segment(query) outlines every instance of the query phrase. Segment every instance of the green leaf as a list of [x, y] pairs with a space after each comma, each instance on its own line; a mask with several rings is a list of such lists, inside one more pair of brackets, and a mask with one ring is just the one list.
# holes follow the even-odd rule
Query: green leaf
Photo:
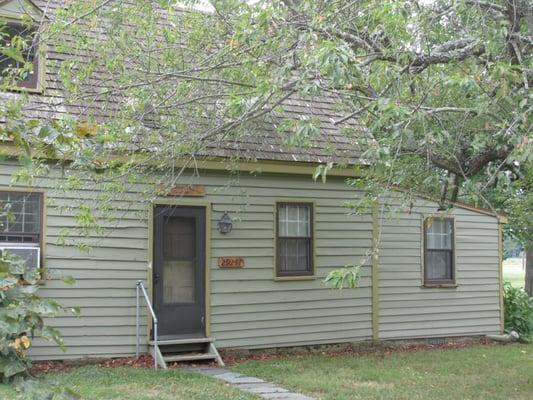
[[360, 281], [361, 275], [361, 265], [348, 265], [338, 270], [331, 271], [324, 280], [324, 282], [328, 287], [336, 289], [350, 288], [354, 288], [358, 287]]
[[0, 52], [2, 53], [6, 56], [18, 62], [19, 63], [23, 63], [25, 62], [23, 54], [21, 50], [21, 49], [11, 46], [13, 47], [0, 47]]
[[27, 363], [21, 360], [15, 359], [11, 356], [6, 358], [0, 358], [0, 374], [8, 378], [25, 371], [27, 367]]
[[65, 276], [61, 279], [65, 284], [70, 285], [74, 285], [76, 281], [72, 276]]

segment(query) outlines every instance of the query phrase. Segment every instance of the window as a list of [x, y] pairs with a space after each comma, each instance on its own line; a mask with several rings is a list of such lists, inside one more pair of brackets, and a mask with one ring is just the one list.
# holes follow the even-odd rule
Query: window
[[30, 193], [6, 191], [0, 191], [0, 245], [10, 245], [32, 246], [39, 247], [42, 240], [42, 225], [43, 193]]
[[424, 262], [424, 272], [425, 284], [431, 285], [454, 284], [455, 280], [454, 245], [454, 220], [449, 218], [430, 217], [425, 219], [424, 226], [425, 233]]
[[312, 223], [313, 205], [306, 203], [277, 203], [277, 245], [276, 274], [278, 277], [291, 276], [308, 276], [313, 275], [313, 241], [312, 234], [313, 230]]
[[[0, 52], [0, 76], [4, 78], [14, 73], [16, 77], [17, 86], [32, 89], [39, 89], [39, 60], [37, 56], [38, 41], [34, 29], [20, 23], [9, 22], [0, 26], [0, 38], [1, 48], [5, 48], [5, 51]], [[31, 68], [23, 69], [27, 64], [31, 64]], [[23, 71], [21, 76], [18, 71]]]

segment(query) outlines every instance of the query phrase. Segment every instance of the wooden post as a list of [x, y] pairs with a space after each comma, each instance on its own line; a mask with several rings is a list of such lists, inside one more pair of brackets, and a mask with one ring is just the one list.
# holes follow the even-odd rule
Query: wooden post
[[379, 204], [377, 200], [372, 207], [372, 230], [373, 234], [372, 239], [371, 269], [372, 311], [372, 325], [373, 341], [379, 341], [379, 313], [380, 309], [379, 302], [380, 301], [379, 296], [379, 241]]

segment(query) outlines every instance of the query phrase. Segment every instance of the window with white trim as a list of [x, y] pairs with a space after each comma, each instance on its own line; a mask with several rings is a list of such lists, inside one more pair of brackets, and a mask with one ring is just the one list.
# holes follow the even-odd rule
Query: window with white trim
[[22, 258], [26, 262], [26, 266], [30, 268], [42, 269], [43, 219], [43, 210], [44, 194], [39, 192], [0, 191], [0, 250]]
[[0, 191], [0, 243], [22, 243], [26, 244], [31, 243], [39, 244], [41, 240], [42, 222], [42, 193], [38, 193], [5, 191]]

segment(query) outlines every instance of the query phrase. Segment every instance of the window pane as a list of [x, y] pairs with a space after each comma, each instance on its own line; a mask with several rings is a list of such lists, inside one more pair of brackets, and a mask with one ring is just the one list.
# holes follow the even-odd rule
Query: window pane
[[287, 215], [288, 207], [286, 206], [280, 206], [278, 210], [278, 235], [281, 236], [288, 236], [287, 231], [288, 233], [287, 220]]
[[[19, 241], [27, 241], [20, 238], [29, 235], [33, 236], [33, 240], [38, 241], [40, 230], [40, 217], [41, 207], [40, 205], [41, 199], [39, 194], [34, 193], [0, 192], [0, 236], [4, 237], [8, 241], [16, 242]], [[8, 239], [6, 236], [12, 236]]]
[[426, 254], [426, 276], [428, 281], [435, 280], [453, 280], [452, 269], [452, 252], [447, 250], [428, 250]]
[[164, 285], [163, 290], [163, 300], [165, 304], [180, 303], [193, 303], [195, 300], [195, 265], [194, 261], [169, 261], [165, 260], [163, 264]]
[[164, 231], [163, 236], [164, 240], [163, 247], [163, 255], [166, 260], [192, 260], [195, 256], [195, 221], [193, 218], [171, 217], [166, 217], [165, 220], [163, 229]]
[[[22, 54], [25, 62], [33, 63], [36, 52], [36, 46], [33, 40], [34, 36], [34, 30], [20, 24], [15, 24], [9, 23], [2, 28], [2, 35], [0, 36], [1, 44], [8, 47], [12, 46], [11, 39], [16, 36], [24, 38], [25, 41], [22, 47]], [[24, 64], [12, 58], [6, 56], [2, 54], [0, 57], [0, 77], [4, 71], [10, 68], [12, 69], [16, 69], [24, 67]], [[36, 71], [31, 72], [26, 72], [27, 76], [23, 78], [24, 81], [28, 81], [32, 79], [34, 74]]]
[[280, 239], [278, 242], [278, 264], [280, 272], [303, 272], [310, 271], [311, 268], [309, 254], [310, 256], [310, 239]]
[[278, 211], [278, 236], [283, 237], [310, 237], [310, 207], [303, 205], [292, 205], [288, 204], [279, 206]]
[[310, 211], [309, 207], [305, 206], [300, 206], [298, 209], [299, 213], [298, 224], [298, 236], [303, 237], [308, 237], [310, 236], [309, 227], [310, 216], [309, 215]]
[[452, 249], [453, 229], [453, 225], [452, 220], [448, 219], [428, 219], [426, 227], [427, 227], [427, 232], [426, 236], [427, 240], [427, 249], [434, 249], [438, 250], [443, 249], [450, 250]]
[[196, 226], [194, 218], [178, 217], [165, 217], [163, 229], [163, 280], [164, 284], [163, 291], [163, 301], [166, 303], [192, 303], [195, 299], [195, 257], [196, 251], [195, 244]]

